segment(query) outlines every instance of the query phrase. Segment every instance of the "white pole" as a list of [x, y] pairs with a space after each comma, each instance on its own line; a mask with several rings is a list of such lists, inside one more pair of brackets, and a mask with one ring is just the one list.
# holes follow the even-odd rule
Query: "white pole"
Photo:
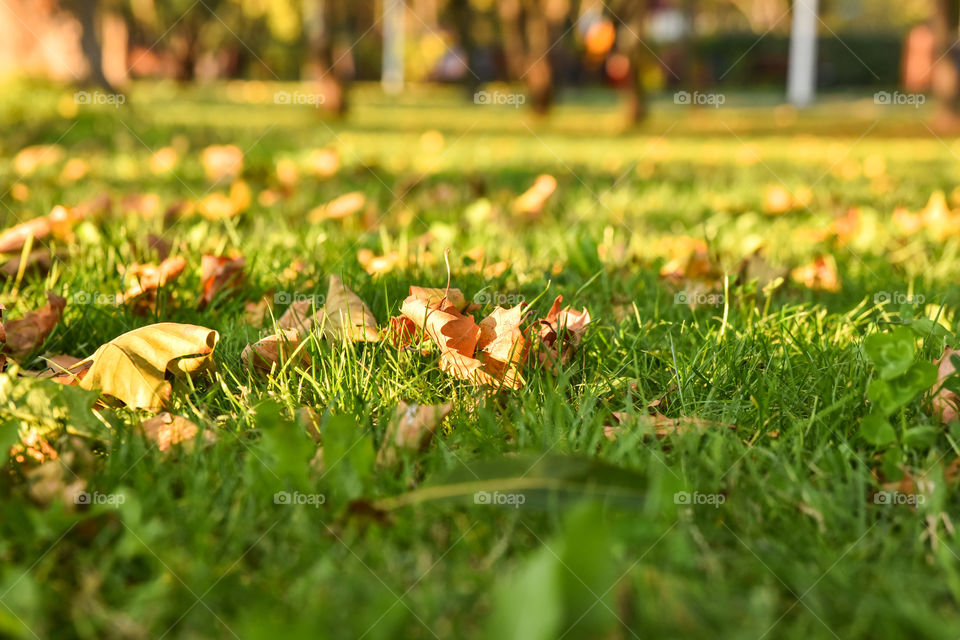
[[382, 76], [381, 80], [383, 89], [387, 94], [396, 94], [402, 91], [404, 84], [404, 25], [405, 11], [404, 0], [383, 0], [383, 41], [382, 64]]
[[789, 56], [788, 83], [787, 95], [789, 102], [798, 107], [808, 106], [815, 99], [816, 81], [818, 0], [794, 0]]

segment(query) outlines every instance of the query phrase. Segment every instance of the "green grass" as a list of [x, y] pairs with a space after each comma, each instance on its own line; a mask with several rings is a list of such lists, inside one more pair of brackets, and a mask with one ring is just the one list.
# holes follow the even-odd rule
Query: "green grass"
[[[272, 84], [242, 101], [238, 89], [135, 86], [126, 106], [71, 109], [70, 90], [15, 82], [0, 101], [0, 188], [4, 226], [100, 194], [157, 193], [164, 206], [209, 192], [197, 155], [209, 143], [234, 143], [245, 151], [244, 177], [255, 194], [251, 208], [233, 220], [212, 222], [196, 217], [173, 224], [122, 212], [78, 225], [74, 241], [53, 243], [68, 254], [49, 274], [0, 283], [8, 318], [40, 305], [49, 289], [69, 298], [63, 320], [25, 367], [38, 367], [40, 353], [85, 355], [125, 331], [159, 320], [200, 324], [220, 331], [218, 379], [175, 393], [172, 409], [217, 435], [213, 445], [164, 456], [136, 433], [134, 412], [103, 412], [111, 431], [95, 444], [59, 437], [62, 460], [94, 492], [125, 496], [123, 505], [38, 504], [22, 471], [8, 465], [0, 485], [0, 636], [54, 638], [490, 637], [956, 638], [960, 632], [960, 561], [950, 519], [958, 513], [957, 491], [941, 475], [959, 451], [946, 427], [927, 446], [903, 446], [904, 469], [935, 479], [919, 508], [873, 504], [881, 452], [857, 435], [874, 370], [860, 349], [866, 335], [887, 331], [903, 311], [874, 304], [877, 292], [922, 293], [927, 303], [915, 311], [954, 327], [960, 242], [894, 233], [893, 208], [921, 209], [936, 189], [951, 195], [960, 167], [960, 140], [936, 138], [910, 109], [882, 109], [870, 101], [834, 98], [801, 115], [752, 104], [750, 96], [732, 97], [724, 108], [692, 113], [661, 99], [644, 128], [625, 130], [609, 96], [564, 102], [549, 121], [521, 111], [468, 106], [455, 92], [419, 89], [397, 101], [360, 86], [350, 119], [324, 122], [312, 109], [271, 104]], [[339, 273], [383, 322], [397, 313], [409, 285], [444, 286], [446, 247], [451, 249], [453, 283], [471, 297], [480, 291], [522, 296], [542, 315], [556, 294], [595, 318], [577, 358], [556, 375], [535, 370], [522, 391], [491, 395], [441, 373], [435, 357], [382, 344], [333, 347], [318, 339], [307, 343], [313, 366], [258, 378], [241, 366], [240, 352], [262, 334], [244, 321], [243, 304], [279, 290], [322, 295], [328, 273]], [[117, 266], [143, 259], [147, 234], [161, 234], [189, 264], [152, 317], [109, 306], [70, 304], [76, 292], [113, 294], [124, 288]], [[658, 274], [665, 236], [705, 238], [719, 271], [729, 276], [726, 304], [688, 309]], [[431, 449], [393, 471], [369, 471], [386, 419], [398, 401], [454, 404]], [[821, 252], [835, 256], [843, 289], [815, 292], [790, 281], [770, 291], [737, 275], [742, 258], [759, 245], [778, 270], [799, 267]], [[339, 150], [344, 167], [329, 181], [302, 178], [289, 198], [267, 208], [255, 201], [260, 190], [276, 186], [275, 161], [324, 146]], [[233, 249], [247, 257], [247, 282], [241, 293], [198, 312], [200, 255]], [[89, 176], [69, 184], [58, 178], [62, 163], [22, 178], [30, 197], [15, 201], [13, 157], [23, 145], [56, 142], [89, 164]], [[452, 484], [494, 490], [502, 477], [568, 481], [562, 491], [528, 490], [521, 508], [475, 504], [470, 490], [453, 496]], [[374, 202], [377, 224], [307, 221], [308, 210], [352, 189]], [[662, 413], [732, 423], [656, 440], [639, 417], [658, 398]], [[873, 229], [846, 245], [808, 240], [799, 230], [819, 227], [856, 206]], [[518, 221], [508, 206], [542, 171], [556, 176], [560, 186], [540, 218]], [[360, 248], [433, 255], [374, 279], [355, 256]], [[779, 184], [811, 191], [810, 205], [777, 218], [762, 214], [765, 190]], [[291, 417], [303, 405], [323, 416], [325, 471], [309, 466], [314, 447]], [[186, 149], [173, 175], [156, 176], [146, 168], [151, 152], [174, 141]], [[477, 245], [510, 268], [491, 280], [463, 255]], [[325, 494], [323, 507], [274, 505], [276, 491]], [[920, 397], [895, 419], [896, 431], [932, 422]], [[721, 505], [676, 505], [678, 490], [725, 497]], [[614, 411], [630, 414], [617, 441], [603, 437]], [[930, 335], [920, 345], [919, 358], [937, 358], [945, 340]], [[484, 221], [467, 214], [480, 197], [493, 207]], [[883, 175], [865, 178], [859, 166], [883, 159]], [[426, 130], [440, 131], [443, 148], [421, 144]], [[305, 264], [302, 273], [282, 274], [295, 259]]]

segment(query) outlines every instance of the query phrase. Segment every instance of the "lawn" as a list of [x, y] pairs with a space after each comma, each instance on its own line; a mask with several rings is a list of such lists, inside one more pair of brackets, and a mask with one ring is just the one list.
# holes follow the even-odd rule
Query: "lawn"
[[[959, 431], [938, 421], [927, 385], [903, 381], [956, 343], [957, 277], [960, 141], [931, 133], [914, 109], [837, 95], [800, 114], [778, 106], [773, 95], [730, 96], [722, 108], [693, 111], [660, 98], [643, 128], [624, 129], [614, 97], [601, 92], [563, 101], [548, 121], [511, 107], [476, 106], [455, 90], [415, 89], [397, 99], [360, 85], [348, 120], [326, 121], [311, 107], [273, 103], [280, 86], [245, 82], [184, 90], [168, 83], [134, 86], [123, 105], [76, 105], [72, 90], [22, 81], [6, 85], [0, 103], [0, 185], [3, 228], [110, 193], [114, 205], [34, 244], [58, 254], [49, 269], [17, 269], [0, 281], [5, 324], [45, 304], [47, 290], [67, 299], [53, 331], [0, 379], [0, 432], [5, 446], [32, 428], [42, 428], [45, 450], [7, 461], [0, 484], [0, 638], [457, 638], [486, 636], [500, 638], [956, 638], [960, 633], [960, 559], [954, 525]], [[243, 364], [243, 348], [269, 334], [291, 300], [325, 297], [333, 273], [366, 303], [381, 328], [399, 313], [410, 286], [457, 288], [478, 305], [475, 318], [524, 302], [534, 318], [545, 318], [555, 297], [592, 317], [580, 343], [562, 363], [527, 363], [522, 388], [497, 390], [441, 371], [435, 343], [340, 342], [309, 331], [300, 354], [267, 372]], [[191, 323], [219, 331], [215, 374], [177, 383], [165, 409], [200, 426], [199, 435], [163, 451], [139, 427], [151, 412], [68, 403], [80, 389], [20, 376], [53, 355], [85, 357], [126, 331], [159, 322]], [[428, 447], [376, 461], [399, 403], [452, 406]], [[122, 273], [136, 263], [159, 262], [159, 246], [187, 264], [147, 308], [115, 301], [132, 283]], [[235, 145], [243, 152], [242, 207], [214, 216], [230, 196], [231, 182], [212, 182], [200, 158], [208, 145]], [[245, 257], [242, 284], [222, 288], [203, 306], [202, 255]], [[556, 178], [556, 190], [541, 207], [519, 212], [516, 201], [543, 173]], [[318, 207], [352, 191], [364, 194], [359, 210], [339, 218]], [[334, 151], [340, 166], [330, 176], [315, 168], [317, 148]], [[25, 172], [22, 147], [58, 144]], [[275, 302], [261, 328], [250, 310], [262, 299]], [[323, 451], [319, 457], [304, 406], [314, 410]], [[79, 488], [100, 503], [78, 504], [66, 497]], [[887, 405], [881, 428], [860, 422]], [[882, 385], [906, 395], [884, 406]]]

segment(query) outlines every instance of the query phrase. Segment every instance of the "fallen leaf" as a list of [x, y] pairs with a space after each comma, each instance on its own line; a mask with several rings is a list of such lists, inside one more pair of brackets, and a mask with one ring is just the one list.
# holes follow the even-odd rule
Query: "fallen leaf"
[[946, 347], [937, 363], [938, 367], [938, 378], [937, 387], [941, 387], [932, 400], [933, 414], [946, 424], [957, 420], [960, 406], [960, 395], [953, 391], [941, 386], [947, 378], [958, 372], [951, 361], [951, 356], [960, 356], [960, 351]]
[[322, 313], [324, 335], [328, 340], [343, 339], [354, 342], [359, 341], [375, 342], [379, 340], [379, 334], [376, 321], [372, 313], [365, 303], [335, 275], [331, 275], [324, 308], [318, 315]]
[[300, 348], [301, 342], [300, 334], [294, 330], [284, 330], [279, 333], [266, 337], [251, 345], [246, 345], [240, 357], [245, 365], [265, 373], [270, 373], [275, 367], [279, 368], [289, 361], [292, 355], [296, 351], [296, 364], [303, 368], [309, 367], [310, 361], [309, 353]]
[[378, 466], [388, 467], [395, 465], [403, 452], [421, 452], [427, 448], [437, 429], [452, 409], [452, 402], [439, 405], [424, 405], [410, 404], [400, 401], [392, 415], [386, 429], [383, 442], [378, 452], [377, 461]]
[[402, 302], [401, 313], [411, 320], [429, 336], [432, 341], [440, 347], [442, 353], [448, 350], [453, 351], [469, 358], [473, 357], [480, 335], [480, 330], [473, 317], [462, 313], [442, 294], [438, 297], [424, 294], [435, 290], [422, 289], [411, 287], [411, 295]]
[[497, 306], [489, 316], [480, 322], [480, 335], [477, 346], [483, 353], [483, 360], [486, 370], [493, 378], [505, 380], [505, 385], [516, 388], [520, 380], [516, 378], [518, 365], [526, 359], [529, 346], [524, 332], [519, 328], [526, 314], [521, 304], [509, 309]]
[[264, 325], [269, 314], [273, 307], [273, 296], [270, 294], [266, 294], [259, 300], [255, 302], [251, 301], [246, 302], [244, 306], [244, 318], [246, 323], [256, 328], [262, 328]]
[[366, 203], [366, 196], [361, 192], [354, 191], [340, 196], [331, 201], [312, 210], [308, 215], [310, 222], [318, 222], [330, 219], [342, 219], [358, 212], [363, 209]]
[[27, 355], [42, 344], [58, 323], [62, 315], [66, 303], [65, 299], [53, 293], [48, 291], [47, 295], [48, 303], [43, 307], [27, 314], [19, 320], [11, 321], [6, 324], [6, 343], [4, 351], [17, 359]]
[[158, 149], [151, 157], [149, 163], [150, 170], [155, 174], [162, 174], [172, 171], [175, 167], [179, 159], [179, 155], [173, 147], [168, 146]]
[[165, 377], [167, 373], [179, 377], [211, 371], [213, 367], [212, 353], [219, 339], [219, 332], [201, 326], [173, 323], [158, 323], [132, 330], [99, 347], [94, 354], [85, 360], [91, 362], [90, 368], [80, 383], [81, 388], [99, 391], [120, 401], [130, 408], [140, 408], [157, 411], [169, 400], [172, 387]]
[[[200, 427], [186, 418], [168, 412], [164, 412], [142, 422], [140, 426], [141, 430], [147, 438], [155, 443], [161, 452], [166, 452], [176, 445], [181, 445], [188, 451], [192, 449]], [[210, 431], [204, 431], [204, 441], [211, 442], [215, 439]]]
[[385, 255], [381, 256], [374, 255], [372, 251], [368, 249], [361, 249], [357, 254], [357, 260], [363, 267], [365, 271], [371, 275], [381, 275], [393, 271], [400, 261], [400, 256], [396, 251], [392, 251]]
[[[31, 270], [36, 270], [39, 274], [44, 275], [48, 272], [52, 265], [53, 257], [47, 248], [33, 250], [28, 254], [23, 269], [25, 273]], [[20, 271], [21, 265], [21, 256], [17, 255], [6, 262], [0, 268], [0, 274], [9, 278], [15, 278]], [[59, 253], [55, 256], [58, 260], [62, 260], [66, 255], [65, 253]]]
[[0, 253], [10, 253], [20, 251], [25, 245], [29, 239], [38, 240], [42, 239], [54, 232], [65, 234], [75, 221], [79, 219], [78, 215], [65, 207], [58, 205], [53, 208], [49, 214], [20, 223], [0, 234]]
[[542, 348], [540, 355], [541, 361], [555, 366], [557, 362], [562, 363], [568, 362], [574, 350], [578, 347], [591, 320], [590, 315], [586, 308], [579, 312], [568, 307], [561, 310], [562, 296], [557, 296], [552, 305], [546, 317], [539, 321], [540, 327], [539, 336]]
[[203, 255], [201, 261], [201, 279], [203, 290], [199, 304], [199, 308], [203, 309], [212, 302], [220, 292], [238, 288], [243, 280], [243, 270], [245, 266], [245, 260], [244, 256], [231, 257], [223, 256]]
[[831, 256], [819, 256], [812, 263], [797, 268], [790, 272], [791, 278], [809, 289], [822, 290], [836, 293], [841, 287], [835, 261]]
[[313, 300], [308, 298], [298, 298], [292, 302], [277, 321], [278, 328], [285, 330], [294, 330], [298, 332], [302, 335], [308, 333], [312, 330], [318, 311], [315, 310]]
[[307, 156], [307, 166], [310, 172], [316, 176], [326, 178], [336, 174], [340, 165], [340, 160], [337, 152], [329, 149], [315, 149]]
[[541, 174], [536, 179], [534, 185], [516, 199], [513, 204], [514, 209], [519, 213], [530, 215], [536, 215], [541, 212], [546, 201], [554, 192], [557, 187], [557, 181], [553, 176], [546, 174]]
[[63, 148], [55, 144], [49, 145], [39, 145], [29, 146], [22, 149], [14, 156], [14, 167], [17, 173], [23, 176], [33, 173], [36, 169], [58, 163], [64, 158], [65, 154]]
[[201, 161], [203, 165], [208, 179], [214, 182], [236, 177], [242, 172], [243, 164], [243, 153], [236, 145], [211, 145], [203, 150], [201, 154]]
[[125, 303], [135, 302], [138, 308], [143, 309], [152, 307], [155, 303], [157, 290], [173, 280], [183, 271], [186, 265], [186, 260], [180, 256], [164, 259], [159, 265], [149, 264], [134, 264], [120, 271], [125, 280], [129, 278], [133, 280], [133, 283], [121, 297]]

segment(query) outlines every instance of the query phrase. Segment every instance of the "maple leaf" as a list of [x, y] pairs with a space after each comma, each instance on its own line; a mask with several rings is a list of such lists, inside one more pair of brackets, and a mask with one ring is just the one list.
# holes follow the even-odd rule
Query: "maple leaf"
[[553, 366], [558, 363], [564, 363], [568, 362], [574, 350], [578, 347], [591, 320], [591, 316], [585, 307], [582, 311], [577, 311], [569, 307], [561, 309], [562, 296], [557, 296], [552, 305], [546, 317], [539, 321], [540, 327], [539, 338], [543, 348], [540, 354], [541, 361]]
[[452, 409], [452, 402], [439, 405], [424, 405], [410, 404], [400, 401], [393, 413], [385, 431], [384, 439], [377, 456], [377, 465], [385, 467], [394, 466], [403, 452], [421, 452], [427, 448], [437, 429]]
[[81, 388], [99, 391], [124, 403], [128, 407], [158, 411], [169, 399], [172, 388], [166, 377], [168, 373], [180, 378], [213, 370], [212, 353], [219, 340], [219, 332], [201, 326], [173, 323], [157, 323], [132, 330], [103, 345], [80, 364], [90, 363], [89, 369], [78, 384]]
[[817, 257], [812, 263], [794, 269], [790, 274], [792, 279], [808, 288], [833, 292], [839, 291], [841, 287], [835, 261], [830, 255]]
[[314, 308], [313, 300], [306, 298], [301, 298], [293, 301], [277, 321], [278, 328], [285, 330], [294, 330], [298, 332], [302, 335], [308, 333], [312, 330], [317, 312]]
[[48, 291], [47, 295], [48, 303], [43, 307], [27, 314], [19, 320], [11, 321], [6, 324], [6, 344], [3, 350], [16, 358], [24, 357], [41, 345], [60, 320], [66, 303], [65, 299], [53, 293]]
[[439, 346], [442, 352], [449, 350], [472, 359], [480, 336], [480, 330], [473, 317], [460, 312], [450, 301], [447, 295], [436, 296], [435, 291], [444, 291], [411, 287], [410, 294], [401, 305], [401, 313], [412, 321], [427, 334], [431, 340]]
[[221, 291], [238, 288], [243, 279], [243, 270], [245, 266], [245, 258], [241, 256], [231, 257], [223, 256], [203, 255], [201, 261], [201, 280], [203, 289], [198, 307], [202, 309], [209, 305]]

